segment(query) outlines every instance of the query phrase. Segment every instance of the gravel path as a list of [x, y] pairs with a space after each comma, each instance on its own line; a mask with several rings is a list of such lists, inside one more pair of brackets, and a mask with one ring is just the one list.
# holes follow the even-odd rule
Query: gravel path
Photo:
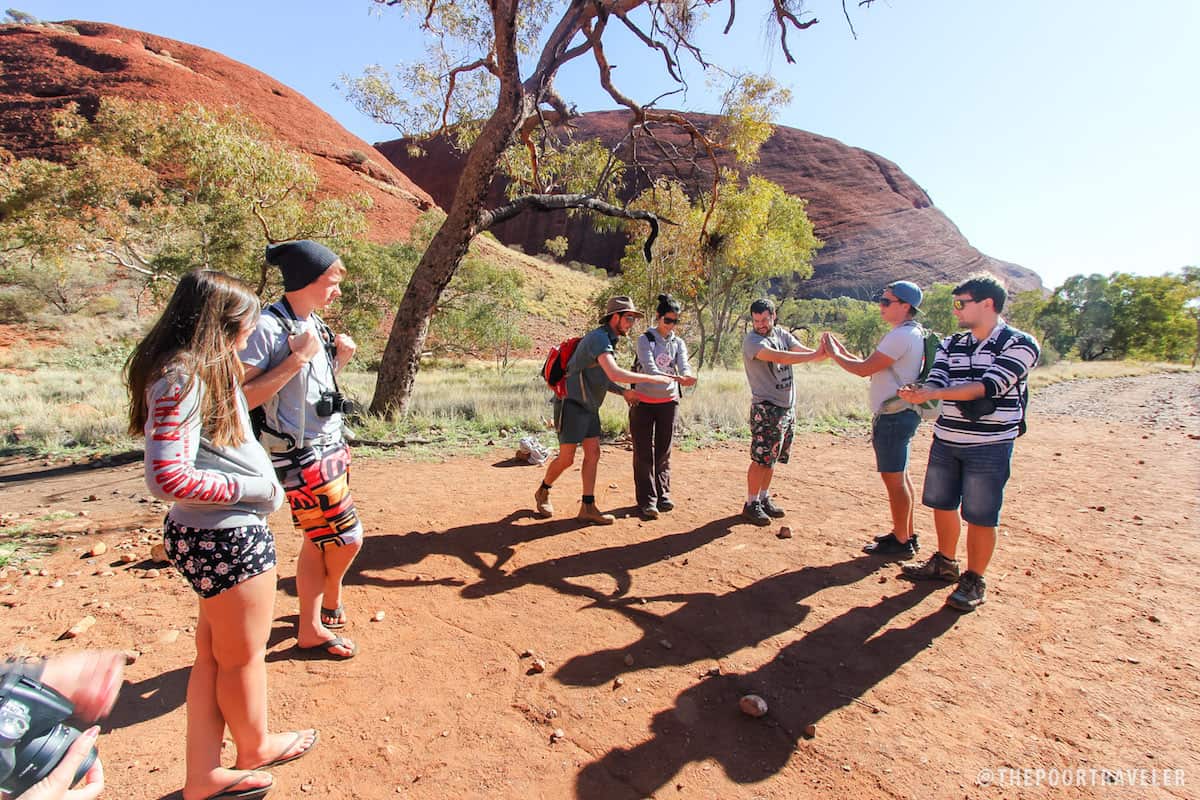
[[1031, 413], [1035, 415], [1072, 416], [1108, 420], [1164, 430], [1174, 430], [1200, 435], [1200, 372], [1155, 374], [1133, 377], [1068, 381], [1052, 385], [1036, 392], [1031, 399]]

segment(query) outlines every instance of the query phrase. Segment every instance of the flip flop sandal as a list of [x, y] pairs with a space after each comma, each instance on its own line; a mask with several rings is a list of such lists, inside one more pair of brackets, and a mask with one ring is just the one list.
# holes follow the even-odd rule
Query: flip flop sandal
[[295, 736], [287, 746], [281, 751], [279, 756], [255, 768], [257, 770], [265, 770], [271, 768], [280, 766], [299, 759], [306, 755], [315, 747], [319, 740], [319, 732], [314, 729], [312, 742], [306, 747], [298, 752], [287, 755], [292, 749], [299, 742], [304, 738], [306, 731], [300, 731], [296, 732]]
[[[347, 660], [354, 657], [357, 652], [357, 645], [350, 640], [338, 636], [316, 645], [304, 647], [297, 645], [297, 649], [317, 656], [321, 652], [335, 660]], [[337, 647], [347, 648], [351, 651], [349, 655], [343, 655], [333, 651]]]
[[343, 629], [347, 623], [347, 618], [343, 604], [339, 604], [336, 608], [332, 609], [321, 607], [320, 611], [321, 622], [324, 627], [333, 630]]
[[274, 781], [264, 786], [250, 788], [239, 791], [232, 791], [235, 787], [256, 771], [249, 771], [235, 781], [213, 795], [208, 796], [205, 800], [254, 800], [265, 797], [274, 786]]

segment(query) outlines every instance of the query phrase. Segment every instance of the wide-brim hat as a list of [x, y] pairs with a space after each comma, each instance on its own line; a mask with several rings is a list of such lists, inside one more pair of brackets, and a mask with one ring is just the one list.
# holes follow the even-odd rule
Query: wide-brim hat
[[601, 321], [605, 321], [614, 314], [633, 314], [639, 317], [645, 317], [643, 313], [637, 310], [635, 305], [629, 296], [614, 296], [608, 300], [605, 311], [601, 316]]

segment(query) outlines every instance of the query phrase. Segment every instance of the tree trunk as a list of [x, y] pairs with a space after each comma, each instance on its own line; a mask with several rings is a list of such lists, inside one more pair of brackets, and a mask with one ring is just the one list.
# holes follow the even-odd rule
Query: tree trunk
[[370, 406], [371, 413], [392, 418], [403, 414], [408, 408], [430, 322], [442, 294], [466, 255], [470, 242], [477, 232], [481, 212], [501, 155], [518, 127], [527, 115], [526, 100], [517, 65], [514, 34], [516, 4], [511, 4], [506, 20], [496, 19], [497, 59], [501, 74], [497, 106], [470, 150], [447, 217], [433, 238], [415, 270], [397, 311], [381, 361], [375, 393]]

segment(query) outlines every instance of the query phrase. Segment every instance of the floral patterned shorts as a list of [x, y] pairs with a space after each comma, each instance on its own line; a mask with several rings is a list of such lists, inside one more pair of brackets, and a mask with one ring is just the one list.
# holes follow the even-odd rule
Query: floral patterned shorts
[[753, 403], [751, 407], [750, 419], [751, 437], [751, 458], [753, 462], [769, 468], [774, 466], [776, 462], [784, 464], [788, 463], [794, 430], [794, 415], [792, 409], [780, 407], [767, 403]]
[[266, 526], [258, 525], [219, 529], [207, 529], [182, 526], [167, 518], [164, 523], [164, 546], [169, 558], [201, 597], [210, 598], [275, 567], [277, 562], [274, 536]]

